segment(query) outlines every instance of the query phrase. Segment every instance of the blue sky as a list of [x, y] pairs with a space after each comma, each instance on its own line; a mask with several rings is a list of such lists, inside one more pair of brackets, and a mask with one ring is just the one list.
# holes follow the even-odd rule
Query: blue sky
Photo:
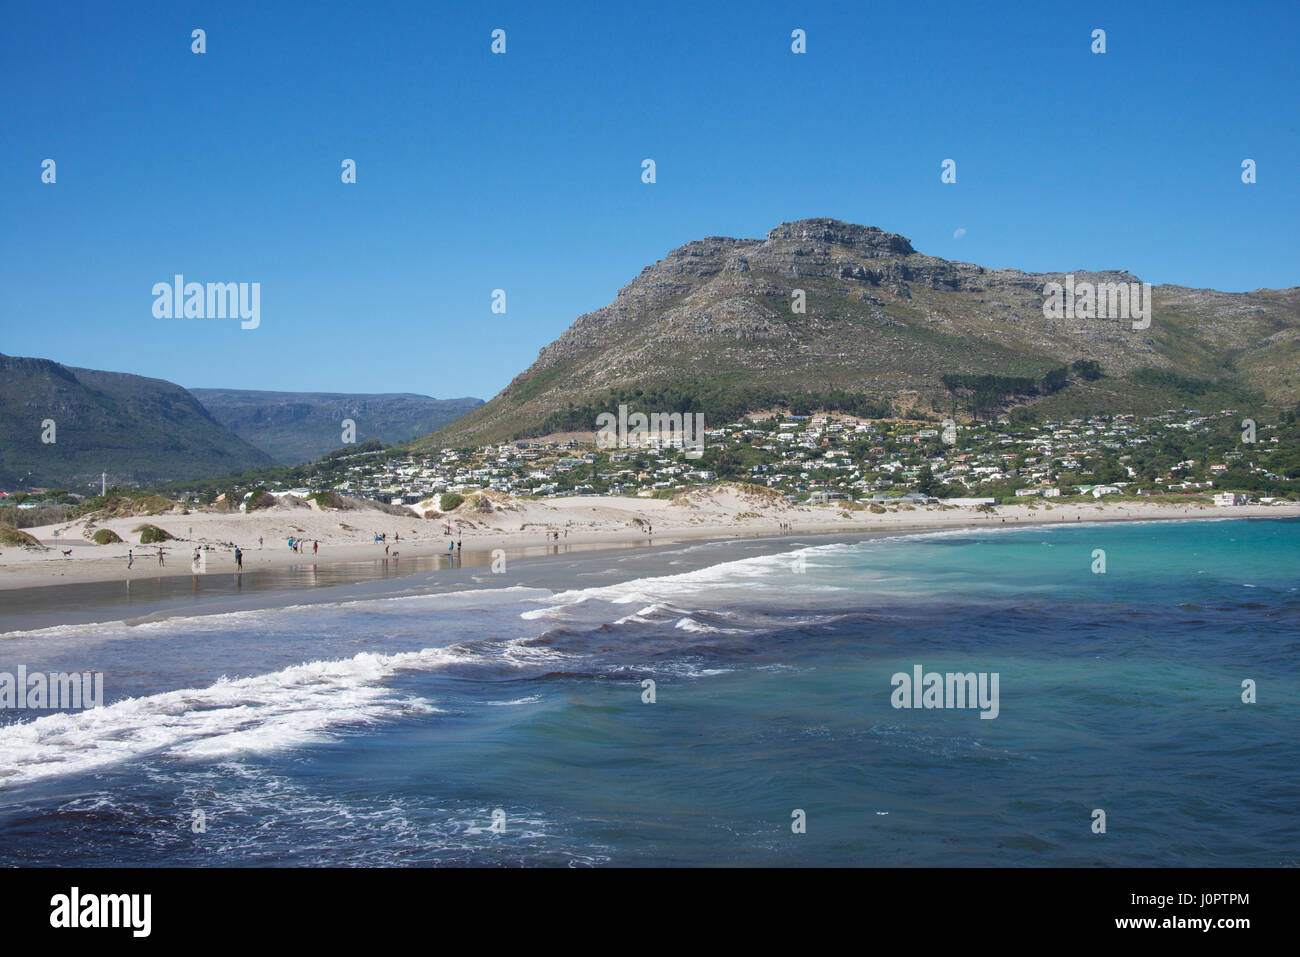
[[[0, 140], [0, 352], [170, 379], [186, 386], [493, 396], [578, 315], [604, 305], [645, 266], [684, 242], [709, 235], [759, 237], [779, 222], [825, 215], [901, 233], [928, 255], [1034, 271], [1124, 267], [1144, 280], [1238, 291], [1300, 284], [1296, 239], [1300, 4], [1172, 4], [536, 3], [464, 4], [9, 4], [0, 38], [4, 135]], [[261, 282], [261, 327], [244, 331], [235, 320], [156, 320], [150, 288], [180, 272], [189, 280]], [[507, 54], [491, 55], [490, 32], [507, 30]], [[940, 183], [940, 162], [956, 159], [958, 183]], [[342, 159], [357, 161], [357, 184], [340, 183]], [[207, 53], [191, 53], [191, 29], [206, 29]], [[1106, 29], [1107, 53], [1090, 53], [1092, 29]], [[807, 31], [807, 54], [790, 52], [792, 29]], [[1245, 157], [1258, 162], [1258, 183], [1240, 182]], [[494, 288], [507, 290], [507, 314], [490, 312]], [[41, 183], [41, 160], [57, 161], [57, 183]], [[657, 183], [641, 183], [641, 160], [656, 160]]]

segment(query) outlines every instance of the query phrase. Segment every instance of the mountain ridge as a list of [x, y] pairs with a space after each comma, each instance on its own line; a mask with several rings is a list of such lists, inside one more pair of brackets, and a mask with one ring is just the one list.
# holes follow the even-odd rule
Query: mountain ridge
[[344, 420], [353, 422], [354, 442], [377, 439], [387, 445], [407, 441], [435, 430], [483, 404], [483, 400], [472, 397], [438, 399], [415, 393], [364, 393], [298, 392], [212, 388], [193, 388], [189, 390], [208, 409], [215, 419], [253, 446], [266, 452], [279, 464], [298, 464], [344, 446]]
[[[720, 408], [740, 407], [745, 392], [796, 395], [838, 390], [937, 415], [951, 409], [956, 398], [943, 384], [945, 375], [1039, 376], [1076, 362], [1096, 362], [1104, 378], [1073, 382], [1061, 393], [1032, 400], [1045, 411], [1076, 405], [1099, 411], [1140, 411], [1193, 395], [1267, 404], [1295, 403], [1300, 392], [1300, 287], [1235, 294], [1166, 284], [1152, 286], [1153, 317], [1149, 329], [1134, 330], [1126, 319], [1049, 319], [1044, 313], [1044, 284], [1065, 281], [1066, 272], [1036, 273], [951, 261], [918, 252], [903, 235], [826, 217], [780, 223], [759, 240], [712, 236], [686, 242], [647, 266], [606, 305], [580, 316], [485, 406], [416, 442], [416, 448], [472, 444], [526, 436], [564, 419], [568, 410], [590, 411], [620, 395], [687, 396], [708, 393]], [[1119, 270], [1074, 270], [1074, 281], [1132, 283], [1141, 279]], [[794, 290], [804, 289], [806, 312], [791, 311]], [[734, 402], [718, 400], [725, 393], [742, 396]]]
[[105, 471], [113, 484], [137, 484], [241, 471], [273, 464], [269, 456], [247, 444], [217, 422], [190, 392], [169, 380], [67, 366], [49, 359], [0, 355], [0, 484], [68, 487], [97, 484]]

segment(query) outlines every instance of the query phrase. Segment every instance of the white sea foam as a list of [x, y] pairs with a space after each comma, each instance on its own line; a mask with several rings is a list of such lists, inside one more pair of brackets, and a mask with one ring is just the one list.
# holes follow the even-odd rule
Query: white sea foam
[[[617, 584], [568, 590], [534, 600], [545, 603], [546, 607], [522, 613], [521, 618], [528, 619], [553, 616], [565, 607], [595, 601], [617, 604], [637, 603], [648, 606], [669, 603], [676, 598], [683, 598], [721, 587], [749, 587], [769, 583], [778, 574], [789, 587], [799, 583], [784, 581], [789, 575], [792, 552], [778, 555], [757, 556], [718, 564], [679, 574], [635, 579]], [[800, 549], [804, 554], [846, 547], [838, 544]]]
[[690, 616], [685, 616], [674, 622], [674, 628], [688, 633], [711, 634], [748, 634], [748, 629], [726, 628], [706, 624]]
[[396, 692], [382, 683], [397, 672], [435, 670], [468, 657], [452, 647], [388, 655], [363, 653], [349, 659], [310, 662], [255, 677], [219, 680], [207, 688], [173, 690], [78, 712], [54, 714], [0, 728], [0, 786], [13, 786], [53, 776], [85, 771], [152, 754], [172, 758], [211, 758], [239, 753], [277, 750], [329, 739], [329, 731], [351, 725], [371, 724], [405, 714], [430, 714], [440, 710], [426, 701]]

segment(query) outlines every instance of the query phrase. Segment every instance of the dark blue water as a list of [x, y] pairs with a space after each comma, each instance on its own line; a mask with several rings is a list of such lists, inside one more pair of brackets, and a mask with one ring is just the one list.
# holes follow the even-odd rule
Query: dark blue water
[[[627, 580], [608, 555], [575, 566], [572, 591], [517, 587], [265, 609], [134, 625], [71, 626], [0, 638], [0, 669], [104, 670], [107, 707], [71, 714], [14, 713], [0, 730], [0, 864], [1004, 865], [1290, 866], [1300, 862], [1300, 747], [1300, 522], [1230, 521], [996, 530], [826, 545], [731, 561], [739, 546], [692, 546], [663, 554], [661, 574]], [[998, 674], [998, 717], [982, 720], [978, 708], [893, 708], [891, 676], [922, 671]], [[1254, 682], [1256, 703], [1242, 702], [1245, 681]], [[1095, 811], [1105, 811], [1106, 833], [1094, 833]], [[707, 567], [676, 575], [685, 560]]]

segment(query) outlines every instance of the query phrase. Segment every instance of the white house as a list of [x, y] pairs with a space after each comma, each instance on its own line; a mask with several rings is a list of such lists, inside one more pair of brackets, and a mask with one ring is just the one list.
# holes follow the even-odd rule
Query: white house
[[1214, 502], [1216, 506], [1234, 506], [1247, 504], [1247, 497], [1243, 494], [1231, 492], [1219, 492], [1214, 497]]

